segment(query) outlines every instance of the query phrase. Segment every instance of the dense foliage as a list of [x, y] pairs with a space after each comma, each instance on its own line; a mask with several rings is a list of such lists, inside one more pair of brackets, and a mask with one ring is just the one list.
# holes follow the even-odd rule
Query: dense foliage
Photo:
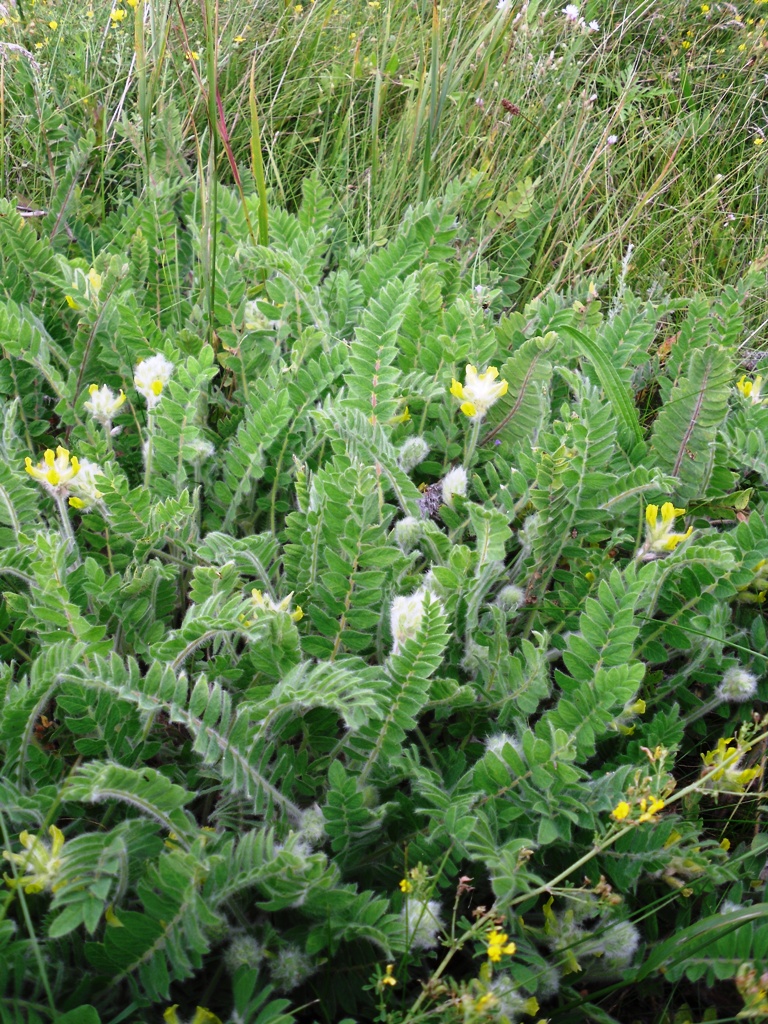
[[767, 842], [761, 825], [766, 753], [768, 538], [768, 358], [762, 355], [766, 259], [762, 247], [764, 18], [731, 5], [659, 6], [629, 14], [532, 4], [331, 2], [246, 9], [235, 0], [174, 9], [156, 0], [65, 7], [61, 0], [29, 0], [0, 10], [0, 556], [0, 1022], [79, 1024], [416, 1024], [669, 1022], [768, 1017]]
[[[471, 287], [456, 258], [465, 189], [411, 208], [387, 246], [332, 254], [334, 205], [313, 179], [296, 214], [271, 209], [269, 248], [250, 240], [259, 204], [220, 189], [213, 337], [205, 341], [206, 270], [194, 257], [202, 231], [194, 192], [179, 192], [168, 210], [177, 247], [161, 246], [140, 202], [91, 238], [95, 264], [55, 251], [7, 203], [0, 211], [0, 251], [6, 290], [0, 327], [3, 402], [2, 823], [7, 865], [1, 978], [6, 1019], [93, 1004], [103, 1020], [153, 1020], [168, 1002], [198, 1003], [229, 1020], [360, 1019], [509, 1020], [557, 1004], [557, 1019], [608, 1018], [583, 1000], [664, 967], [666, 980], [734, 977], [741, 963], [766, 955], [758, 879], [767, 845], [755, 832], [754, 757], [767, 732], [753, 704], [768, 642], [761, 605], [768, 582], [768, 530], [763, 520], [768, 422], [758, 378], [740, 373], [738, 348], [752, 276], [712, 297], [654, 304], [625, 294], [607, 313], [595, 296], [549, 296], [498, 316], [493, 290]], [[168, 281], [178, 283], [173, 307], [162, 298]], [[498, 383], [472, 369], [498, 366]]]

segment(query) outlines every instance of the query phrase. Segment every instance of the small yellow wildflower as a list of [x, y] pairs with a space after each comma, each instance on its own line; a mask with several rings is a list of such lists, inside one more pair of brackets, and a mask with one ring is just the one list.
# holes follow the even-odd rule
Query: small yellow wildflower
[[265, 596], [259, 589], [253, 589], [252, 592], [253, 603], [257, 609], [276, 613], [283, 612], [288, 613], [292, 621], [299, 622], [303, 617], [304, 613], [299, 605], [291, 612], [290, 607], [293, 592], [279, 602], [275, 602], [269, 595]]
[[234, 42], [238, 44], [245, 42], [245, 37], [241, 35], [237, 35], [239, 36], [234, 37]]
[[758, 136], [753, 140], [753, 144], [756, 146], [760, 146], [764, 144], [765, 141], [764, 138]]
[[199, 52], [194, 50], [187, 50], [185, 53], [185, 58], [189, 60], [195, 61], [199, 60]]
[[381, 979], [381, 985], [396, 986], [398, 981], [393, 976], [394, 964], [387, 964], [384, 975]]
[[[188, 1024], [222, 1024], [220, 1018], [207, 1009], [198, 1006], [194, 1016]], [[177, 1014], [178, 1004], [173, 1005], [164, 1011], [163, 1020], [166, 1024], [181, 1024]]]
[[627, 802], [622, 800], [617, 805], [612, 812], [612, 817], [618, 821], [622, 821], [628, 817], [631, 810], [630, 806]]
[[43, 48], [44, 43], [39, 41], [35, 43], [35, 47], [37, 51]]
[[488, 957], [491, 961], [496, 963], [501, 961], [503, 955], [513, 955], [516, 951], [516, 946], [514, 942], [508, 942], [508, 935], [500, 931], [494, 929], [487, 935], [487, 953]]
[[302, 10], [304, 9], [302, 4], [298, 4], [294, 5], [294, 10], [296, 14], [300, 14], [304, 11]]
[[399, 887], [402, 892], [407, 894], [413, 891], [413, 883], [404, 877], [399, 883]]
[[743, 43], [738, 46], [738, 50], [742, 52], [746, 50], [746, 44]]
[[58, 27], [58, 23], [56, 20], [52, 20], [48, 22], [48, 27], [52, 30], [56, 31]]
[[681, 44], [683, 50], [686, 50], [690, 48], [691, 44], [692, 43], [688, 40], [684, 40]]
[[707, 788], [737, 793], [744, 793], [747, 787], [760, 773], [759, 767], [742, 769], [740, 766], [744, 753], [739, 743], [733, 737], [726, 739], [719, 739], [716, 748], [701, 756], [705, 767], [701, 771]]
[[120, 8], [113, 9], [110, 14], [110, 18], [113, 24], [117, 25], [125, 19], [127, 15], [127, 13], [124, 9]]
[[700, 9], [702, 13], [708, 13], [711, 7], [707, 4], [702, 4]]
[[464, 385], [453, 378], [449, 393], [463, 402], [460, 407], [462, 414], [474, 420], [481, 420], [492, 405], [508, 392], [508, 382], [504, 380], [494, 383], [498, 375], [498, 369], [490, 365], [484, 373], [479, 375], [476, 367], [470, 364], [466, 368]]
[[125, 1], [131, 8], [135, 9], [138, 5], [139, 0], [125, 0]]
[[651, 820], [653, 816], [663, 809], [665, 805], [663, 800], [653, 797], [649, 803], [645, 800], [641, 800], [640, 807], [642, 812], [638, 819], [639, 822], [645, 822]]
[[[747, 380], [746, 375], [742, 375], [736, 386], [739, 391], [745, 399], [749, 399], [752, 404], [761, 404], [764, 400], [761, 392], [762, 390], [763, 379], [762, 375], [757, 375], [753, 381]], [[764, 140], [759, 136], [753, 141], [757, 145], [762, 144]]]
[[730, 840], [725, 836], [719, 843], [720, 848], [727, 852], [729, 849], [730, 851], [731, 844]]
[[4, 858], [22, 868], [25, 874], [17, 878], [3, 876], [7, 884], [12, 888], [22, 886], [26, 894], [34, 894], [47, 890], [53, 892], [56, 887], [56, 880], [64, 861], [60, 855], [65, 841], [63, 833], [53, 824], [49, 829], [51, 841], [50, 846], [37, 836], [23, 830], [18, 839], [27, 852], [23, 854], [17, 854], [4, 851]]
[[677, 545], [689, 537], [693, 530], [692, 526], [684, 533], [674, 532], [675, 518], [685, 514], [685, 509], [678, 509], [670, 502], [665, 502], [661, 508], [661, 524], [657, 523], [659, 510], [658, 505], [650, 504], [646, 507], [646, 539], [644, 549], [647, 554], [661, 553], [673, 551]]

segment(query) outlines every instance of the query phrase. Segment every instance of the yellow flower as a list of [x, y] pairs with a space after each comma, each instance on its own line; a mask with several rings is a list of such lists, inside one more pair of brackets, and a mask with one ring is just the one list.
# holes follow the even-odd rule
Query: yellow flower
[[638, 819], [639, 822], [645, 822], [651, 820], [653, 816], [665, 806], [664, 801], [654, 797], [649, 803], [645, 800], [641, 800], [640, 805], [641, 813]]
[[487, 935], [487, 954], [489, 959], [493, 962], [500, 962], [503, 955], [513, 955], [516, 951], [516, 946], [514, 942], [508, 942], [508, 935], [495, 929]]
[[690, 48], [691, 44], [689, 40], [685, 40], [681, 43], [682, 49], [686, 50]]
[[[222, 1024], [220, 1018], [207, 1009], [198, 1006], [190, 1024]], [[164, 1010], [163, 1019], [166, 1024], [181, 1024], [180, 1020], [177, 1014], [178, 1003]]]
[[661, 525], [658, 521], [659, 507], [650, 503], [646, 508], [646, 533], [645, 552], [650, 553], [661, 553], [673, 551], [677, 545], [689, 537], [693, 530], [692, 526], [684, 533], [674, 533], [675, 518], [685, 514], [685, 509], [678, 509], [670, 502], [665, 502], [661, 508]]
[[394, 964], [387, 964], [384, 976], [381, 979], [381, 985], [396, 986], [398, 981], [393, 976]]
[[77, 457], [70, 458], [69, 451], [59, 446], [55, 452], [49, 448], [45, 451], [43, 459], [37, 466], [33, 466], [31, 458], [26, 456], [25, 465], [26, 472], [43, 485], [45, 489], [55, 496], [62, 496], [66, 493], [67, 485], [77, 474], [80, 468]]
[[196, 61], [199, 60], [199, 52], [192, 50], [187, 50], [185, 53], [185, 57], [190, 60]]
[[245, 37], [241, 35], [237, 35], [239, 36], [234, 37], [234, 42], [238, 44], [245, 42]]
[[707, 788], [736, 793], [744, 793], [747, 787], [760, 773], [759, 767], [741, 769], [740, 764], [745, 753], [735, 738], [720, 738], [716, 748], [701, 756], [705, 767], [702, 773]]
[[139, 0], [125, 0], [125, 1], [131, 8], [135, 9], [138, 5]]
[[46, 890], [55, 891], [55, 884], [64, 860], [60, 855], [65, 841], [63, 833], [53, 824], [49, 829], [51, 841], [50, 846], [36, 835], [31, 835], [25, 830], [18, 836], [21, 844], [27, 852], [23, 854], [17, 854], [4, 851], [3, 857], [23, 869], [24, 874], [15, 879], [4, 874], [5, 882], [12, 887], [22, 886], [26, 894], [38, 893]]
[[700, 9], [702, 13], [706, 13], [705, 14], [709, 12], [710, 8], [708, 4], [702, 4]]
[[617, 805], [612, 812], [614, 819], [618, 821], [621, 821], [627, 818], [631, 810], [630, 806], [627, 802], [622, 800]]
[[759, 146], [763, 145], [765, 140], [761, 137], [756, 137], [753, 141], [754, 146]]
[[55, 31], [58, 27], [58, 23], [56, 20], [52, 20], [48, 22], [48, 26], [50, 29]]
[[731, 844], [730, 840], [725, 836], [719, 843], [720, 848], [727, 852], [729, 849], [730, 851]]
[[[762, 375], [757, 375], [753, 381], [747, 380], [746, 375], [742, 375], [736, 386], [739, 391], [745, 399], [749, 399], [752, 404], [761, 404], [765, 400], [761, 394], [763, 379]], [[762, 139], [756, 139], [754, 144], [762, 144]]]
[[127, 13], [124, 9], [118, 8], [113, 10], [110, 14], [110, 18], [113, 24], [117, 24], [123, 21], [127, 17]]
[[449, 393], [462, 402], [460, 408], [462, 413], [471, 419], [480, 420], [484, 417], [490, 407], [508, 391], [508, 382], [504, 380], [494, 383], [498, 375], [498, 369], [490, 365], [484, 373], [478, 374], [476, 367], [469, 363], [466, 368], [464, 385], [453, 378]]
[[299, 622], [303, 617], [304, 613], [299, 605], [291, 612], [290, 607], [293, 592], [279, 602], [275, 602], [269, 595], [265, 596], [259, 589], [252, 589], [252, 598], [256, 609], [277, 613], [288, 613], [293, 622]]
[[404, 878], [399, 882], [399, 887], [402, 892], [407, 894], [413, 892], [413, 885], [408, 879]]

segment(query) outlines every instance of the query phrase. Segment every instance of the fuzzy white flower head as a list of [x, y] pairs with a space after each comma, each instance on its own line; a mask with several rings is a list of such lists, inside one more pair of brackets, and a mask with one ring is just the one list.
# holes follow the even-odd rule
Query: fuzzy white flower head
[[27, 457], [25, 461], [26, 472], [40, 483], [48, 493], [57, 498], [63, 498], [68, 495], [70, 484], [80, 471], [80, 464], [76, 456], [70, 457], [69, 451], [59, 446], [55, 452], [49, 448], [45, 451], [43, 459], [37, 466], [33, 466], [31, 458]]
[[69, 504], [79, 510], [87, 510], [104, 496], [98, 489], [96, 481], [99, 476], [103, 475], [103, 471], [99, 465], [84, 458], [79, 463], [79, 471], [73, 481], [70, 488], [73, 494], [69, 499]]
[[257, 970], [263, 960], [264, 952], [257, 940], [246, 934], [234, 936], [224, 955], [224, 963], [230, 974], [235, 974], [241, 967], [248, 967], [253, 970]]
[[117, 397], [106, 384], [100, 387], [95, 383], [90, 385], [88, 392], [90, 397], [84, 404], [84, 408], [90, 412], [96, 421], [102, 425], [108, 433], [112, 432], [111, 424], [114, 417], [126, 400], [126, 396], [121, 389]]
[[739, 666], [733, 666], [724, 673], [722, 680], [716, 690], [716, 696], [724, 702], [739, 703], [750, 700], [755, 694], [757, 690], [757, 678], [751, 673]]
[[317, 803], [302, 812], [301, 818], [299, 824], [299, 832], [302, 837], [310, 847], [315, 847], [323, 844], [327, 838], [327, 834], [325, 828], [325, 819], [321, 809]]
[[505, 12], [509, 10], [511, 6], [511, 0], [499, 0], [495, 8], [499, 11]]
[[432, 591], [426, 587], [422, 587], [412, 595], [408, 597], [403, 596], [395, 598], [392, 603], [390, 621], [393, 639], [393, 654], [398, 652], [400, 647], [406, 640], [414, 638], [418, 633], [426, 607], [434, 605], [441, 614], [443, 610], [441, 603]]
[[520, 587], [510, 584], [501, 589], [496, 598], [496, 604], [504, 611], [508, 613], [512, 613], [518, 609], [523, 603], [525, 599], [525, 593]]
[[426, 603], [436, 601], [436, 598], [425, 589], [421, 588], [410, 596], [398, 596], [393, 599], [390, 614], [390, 623], [393, 640], [393, 654], [397, 654], [404, 642], [415, 637], [420, 627]]
[[315, 972], [316, 968], [310, 958], [297, 946], [290, 945], [279, 949], [270, 965], [272, 979], [278, 989], [285, 992], [290, 991], [302, 984]]
[[148, 410], [152, 410], [159, 404], [163, 390], [169, 381], [175, 365], [160, 353], [138, 363], [134, 370], [134, 384], [137, 390], [146, 399]]
[[466, 497], [467, 493], [468, 478], [466, 470], [461, 466], [457, 466], [449, 471], [442, 480], [442, 494], [443, 502], [452, 508], [455, 496]]
[[484, 418], [489, 408], [508, 392], [508, 382], [504, 380], [496, 381], [498, 374], [498, 369], [490, 365], [484, 373], [478, 374], [477, 368], [469, 363], [466, 367], [464, 385], [454, 378], [450, 388], [450, 394], [459, 399], [462, 403], [460, 407], [462, 413], [473, 421], [478, 421]]
[[438, 901], [429, 901], [425, 903], [416, 897], [407, 896], [405, 900], [403, 909], [401, 913], [401, 919], [406, 931], [409, 948], [426, 950], [431, 949], [438, 945], [439, 935], [444, 926], [440, 914], [441, 908]]
[[568, 4], [562, 11], [567, 21], [574, 23], [578, 23], [580, 15], [578, 6], [575, 4]]
[[592, 20], [587, 24], [587, 28], [590, 33], [593, 33], [599, 31], [599, 24], [596, 20]]

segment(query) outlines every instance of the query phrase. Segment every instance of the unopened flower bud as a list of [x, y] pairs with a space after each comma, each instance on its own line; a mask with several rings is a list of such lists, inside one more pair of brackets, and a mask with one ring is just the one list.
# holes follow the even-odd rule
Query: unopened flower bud
[[398, 457], [398, 462], [405, 473], [409, 473], [426, 458], [430, 450], [428, 445], [422, 437], [418, 436], [412, 436], [405, 440], [400, 449]]
[[419, 520], [412, 516], [408, 516], [395, 523], [394, 532], [395, 541], [401, 549], [406, 554], [414, 548], [420, 539], [422, 534], [422, 525]]
[[525, 597], [524, 591], [521, 588], [514, 585], [506, 585], [498, 594], [496, 600], [497, 605], [504, 611], [508, 613], [514, 612], [523, 604]]

